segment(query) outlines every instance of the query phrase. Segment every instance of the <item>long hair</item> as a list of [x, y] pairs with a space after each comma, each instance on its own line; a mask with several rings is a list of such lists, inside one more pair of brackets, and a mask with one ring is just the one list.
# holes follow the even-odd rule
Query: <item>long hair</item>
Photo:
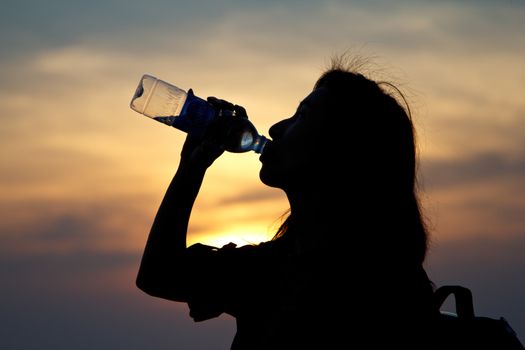
[[[382, 245], [399, 248], [403, 257], [414, 263], [420, 264], [424, 261], [427, 249], [428, 233], [418, 194], [417, 177], [417, 147], [415, 131], [409, 106], [401, 91], [393, 83], [374, 81], [344, 65], [341, 60], [334, 59], [331, 67], [322, 74], [314, 85], [314, 89], [324, 88], [329, 91], [330, 99], [325, 107], [326, 114], [338, 117], [338, 127], [352, 132], [346, 137], [330, 141], [333, 148], [339, 147], [348, 149], [347, 164], [343, 160], [341, 167], [332, 172], [351, 177], [353, 182], [359, 184], [352, 189], [352, 196], [359, 199], [363, 220], [373, 221], [373, 232], [388, 231], [382, 236], [373, 239], [383, 240]], [[285, 238], [294, 227], [294, 217], [288, 213], [273, 239]], [[350, 162], [354, 165], [351, 169], [351, 175], [345, 170]], [[392, 91], [398, 96], [393, 96]]]

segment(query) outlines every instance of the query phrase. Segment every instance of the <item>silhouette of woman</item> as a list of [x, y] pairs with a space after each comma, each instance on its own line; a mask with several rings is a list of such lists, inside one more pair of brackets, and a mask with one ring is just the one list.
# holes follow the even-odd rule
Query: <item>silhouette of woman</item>
[[[149, 295], [189, 304], [191, 318], [200, 322], [226, 313], [236, 318], [237, 330], [231, 349], [307, 349], [356, 348], [377, 349], [383, 346], [424, 349], [429, 342], [431, 321], [436, 312], [432, 302], [433, 286], [423, 267], [427, 245], [427, 231], [418, 200], [416, 173], [417, 147], [409, 109], [404, 109], [388, 91], [399, 91], [392, 84], [373, 81], [354, 71], [344, 61], [336, 59], [316, 82], [312, 91], [299, 105], [294, 115], [273, 125], [269, 132], [271, 138], [261, 156], [260, 179], [264, 184], [284, 190], [290, 205], [288, 216], [271, 241], [237, 247], [232, 243], [220, 248], [197, 244], [186, 247], [186, 234], [191, 210], [207, 169], [222, 152], [216, 137], [210, 134], [200, 140], [188, 135], [182, 151], [180, 164], [158, 211], [148, 239], [137, 278], [137, 286]], [[243, 108], [213, 97], [208, 99], [214, 106], [246, 114]]]

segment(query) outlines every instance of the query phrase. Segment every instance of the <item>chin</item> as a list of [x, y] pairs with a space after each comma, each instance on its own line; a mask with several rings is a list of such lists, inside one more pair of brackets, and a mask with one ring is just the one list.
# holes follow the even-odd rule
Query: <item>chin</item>
[[269, 187], [282, 188], [282, 181], [279, 181], [279, 178], [269, 171], [263, 166], [260, 171], [259, 173], [259, 177], [262, 182], [263, 183]]

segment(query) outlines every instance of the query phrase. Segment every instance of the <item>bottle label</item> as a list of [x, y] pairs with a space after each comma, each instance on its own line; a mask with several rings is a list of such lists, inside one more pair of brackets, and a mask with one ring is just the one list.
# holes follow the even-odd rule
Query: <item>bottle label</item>
[[179, 116], [172, 118], [170, 125], [187, 133], [201, 133], [213, 121], [216, 116], [216, 113], [213, 107], [206, 101], [194, 95], [190, 92], [188, 95], [184, 105]]

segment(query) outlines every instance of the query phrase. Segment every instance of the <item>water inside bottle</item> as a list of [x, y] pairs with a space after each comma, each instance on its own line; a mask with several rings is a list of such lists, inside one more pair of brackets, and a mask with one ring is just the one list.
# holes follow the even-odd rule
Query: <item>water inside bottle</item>
[[243, 132], [240, 138], [240, 145], [239, 145], [241, 149], [246, 149], [250, 147], [253, 144], [254, 140], [254, 139], [251, 133], [247, 131], [245, 132]]
[[[151, 118], [168, 117], [175, 117], [179, 115], [187, 97], [187, 93], [181, 89], [164, 81], [158, 79], [150, 75], [145, 74], [141, 79], [130, 104], [131, 108], [136, 111]], [[169, 125], [170, 120], [158, 120]]]
[[261, 153], [267, 141], [266, 137], [259, 134], [254, 126], [249, 120], [235, 117], [231, 120], [234, 121], [231, 125], [226, 136], [226, 141], [225, 145], [227, 150], [231, 152], [238, 153], [253, 151], [257, 153]]

